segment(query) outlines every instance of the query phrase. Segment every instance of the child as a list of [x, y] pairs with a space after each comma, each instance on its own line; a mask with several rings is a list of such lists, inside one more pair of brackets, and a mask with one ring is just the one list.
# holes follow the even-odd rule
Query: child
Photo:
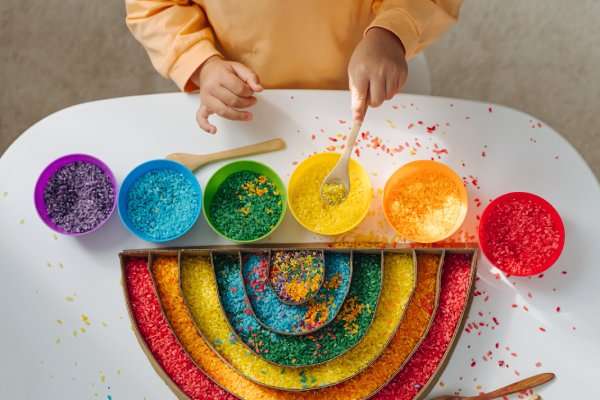
[[351, 89], [354, 119], [363, 119], [366, 105], [377, 107], [400, 91], [407, 77], [407, 60], [435, 40], [456, 20], [462, 0], [256, 0], [250, 1], [228, 0], [126, 0], [128, 28], [146, 49], [154, 66], [163, 76], [172, 78], [183, 91], [200, 90], [201, 105], [196, 115], [199, 127], [212, 134], [217, 130], [207, 119], [212, 113], [231, 120], [250, 121], [253, 114], [243, 110], [257, 103], [255, 93], [267, 88], [294, 88]]

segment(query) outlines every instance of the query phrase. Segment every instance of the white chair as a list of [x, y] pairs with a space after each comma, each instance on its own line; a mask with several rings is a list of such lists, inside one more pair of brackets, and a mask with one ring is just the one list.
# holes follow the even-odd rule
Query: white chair
[[425, 55], [421, 52], [408, 62], [408, 66], [409, 72], [407, 81], [402, 91], [403, 93], [427, 95], [431, 95], [431, 81], [430, 72]]

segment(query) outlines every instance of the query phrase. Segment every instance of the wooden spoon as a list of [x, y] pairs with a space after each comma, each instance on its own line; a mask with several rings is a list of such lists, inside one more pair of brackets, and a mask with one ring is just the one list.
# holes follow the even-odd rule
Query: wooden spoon
[[350, 190], [349, 165], [355, 143], [366, 113], [366, 102], [365, 108], [362, 114], [364, 118], [359, 120], [355, 119], [350, 132], [348, 135], [344, 151], [333, 168], [325, 178], [322, 183], [320, 189], [320, 196], [322, 201], [326, 204], [333, 205], [341, 203], [347, 197]]
[[455, 396], [453, 395], [437, 397], [431, 400], [490, 400], [498, 398], [530, 389], [546, 383], [555, 378], [555, 373], [543, 373], [525, 379], [485, 394], [482, 394], [475, 396], [468, 397], [464, 396]]
[[208, 154], [199, 154], [177, 153], [169, 154], [166, 158], [170, 160], [177, 161], [183, 164], [192, 171], [194, 171], [203, 166], [210, 163], [227, 159], [275, 151], [285, 149], [286, 145], [285, 140], [278, 138], [259, 143], [219, 152]]

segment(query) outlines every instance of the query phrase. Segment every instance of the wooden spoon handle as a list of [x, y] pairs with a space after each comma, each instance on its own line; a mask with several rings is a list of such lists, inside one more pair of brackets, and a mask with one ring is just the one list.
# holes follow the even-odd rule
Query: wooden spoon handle
[[361, 128], [362, 121], [354, 121], [350, 132], [348, 135], [345, 149], [340, 158], [338, 162], [342, 164], [347, 165], [349, 159], [351, 158], [355, 143]]
[[367, 96], [360, 112], [361, 119], [351, 121], [353, 122], [353, 124], [350, 133], [348, 134], [345, 149], [340, 158], [337, 164], [344, 165], [348, 165], [348, 160], [351, 158], [357, 138], [363, 123], [368, 107], [369, 98], [369, 94], [367, 91]]
[[219, 161], [227, 159], [252, 155], [269, 152], [280, 150], [285, 148], [286, 145], [283, 139], [278, 138], [263, 142], [237, 148], [214, 153], [205, 156], [206, 160], [206, 163], [211, 162]]
[[498, 389], [488, 393], [470, 398], [474, 400], [490, 400], [498, 398], [530, 389], [541, 385], [550, 381], [555, 378], [555, 373], [542, 373], [522, 380]]
[[176, 153], [168, 155], [167, 158], [173, 160], [181, 162], [193, 171], [209, 163], [227, 159], [252, 155], [280, 150], [284, 149], [286, 146], [285, 140], [278, 138], [263, 142], [228, 150], [204, 155], [205, 154], [198, 154]]

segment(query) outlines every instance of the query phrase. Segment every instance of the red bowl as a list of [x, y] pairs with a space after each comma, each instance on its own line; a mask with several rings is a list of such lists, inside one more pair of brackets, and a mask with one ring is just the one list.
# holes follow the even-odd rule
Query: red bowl
[[[558, 259], [564, 247], [565, 237], [565, 231], [563, 221], [554, 207], [544, 199], [534, 194], [525, 192], [511, 192], [498, 197], [488, 205], [481, 216], [479, 228], [479, 241], [482, 252], [493, 265], [508, 274], [516, 276], [528, 276], [540, 274], [552, 266]], [[535, 212], [540, 216], [547, 218], [551, 226], [535, 225], [535, 221], [530, 220], [528, 215], [523, 215], [523, 211]], [[535, 248], [544, 245], [548, 238], [546, 234], [539, 234], [539, 229], [551, 230], [554, 237], [551, 241], [551, 246], [546, 248]], [[534, 243], [529, 246], [529, 251], [523, 251], [525, 242]], [[520, 206], [526, 207], [528, 204], [537, 208], [525, 210], [524, 208], [516, 209]], [[504, 208], [505, 215], [498, 216], [498, 213], [500, 208]], [[517, 239], [518, 234], [523, 234], [521, 242]], [[498, 235], [498, 225], [503, 234]]]

